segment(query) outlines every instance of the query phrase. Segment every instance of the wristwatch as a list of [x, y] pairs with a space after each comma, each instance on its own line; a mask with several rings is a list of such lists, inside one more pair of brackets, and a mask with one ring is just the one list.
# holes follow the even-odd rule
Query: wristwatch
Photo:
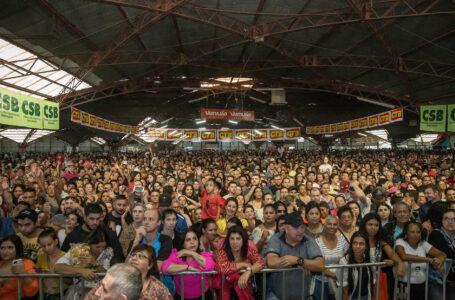
[[297, 261], [297, 265], [300, 266], [302, 266], [303, 268], [304, 263], [304, 259], [300, 257], [299, 257]]
[[244, 270], [247, 271], [252, 272], [252, 268], [250, 267], [248, 267]]

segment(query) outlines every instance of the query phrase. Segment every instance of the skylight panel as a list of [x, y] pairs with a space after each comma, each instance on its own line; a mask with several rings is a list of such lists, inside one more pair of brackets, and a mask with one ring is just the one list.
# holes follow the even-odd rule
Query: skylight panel
[[38, 139], [42, 137], [46, 136], [50, 134], [55, 133], [55, 131], [43, 130], [36, 130], [28, 140], [27, 142], [29, 143]]
[[0, 135], [14, 141], [14, 142], [18, 143], [22, 143], [25, 139], [31, 130], [32, 129], [7, 129], [0, 132]]
[[100, 145], [102, 145], [106, 144], [106, 142], [103, 138], [99, 137], [92, 137], [90, 140]]
[[[45, 60], [40, 59], [34, 54], [0, 38], [0, 59], [4, 60], [9, 63], [5, 66], [0, 66], [0, 79], [12, 85], [16, 86], [15, 90], [20, 91], [22, 88], [46, 95], [50, 98], [59, 95], [65, 89], [66, 93], [72, 90], [79, 90], [91, 87], [92, 86], [83, 81], [74, 88], [64, 89], [67, 85], [75, 79], [75, 76], [59, 68], [53, 64]], [[25, 94], [30, 95], [30, 93]]]

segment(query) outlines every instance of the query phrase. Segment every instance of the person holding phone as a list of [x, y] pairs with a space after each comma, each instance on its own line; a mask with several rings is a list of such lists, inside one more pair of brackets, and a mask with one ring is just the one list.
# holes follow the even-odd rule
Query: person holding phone
[[[0, 274], [14, 274], [35, 273], [34, 264], [30, 259], [24, 259], [23, 244], [20, 238], [16, 235], [10, 235], [0, 240]], [[2, 300], [15, 300], [18, 296], [18, 278], [0, 278], [0, 294]], [[27, 297], [31, 297], [37, 294], [39, 286], [38, 280], [28, 277], [24, 277], [21, 282], [22, 296]]]

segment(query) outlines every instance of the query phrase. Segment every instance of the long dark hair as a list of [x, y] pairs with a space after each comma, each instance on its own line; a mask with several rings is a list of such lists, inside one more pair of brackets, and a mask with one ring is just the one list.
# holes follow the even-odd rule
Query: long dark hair
[[363, 231], [368, 237], [368, 234], [366, 228], [366, 224], [371, 220], [376, 220], [378, 223], [378, 227], [379, 225], [378, 231], [374, 237], [376, 243], [380, 243], [382, 241], [387, 241], [385, 237], [385, 233], [384, 230], [381, 225], [381, 220], [378, 214], [376, 213], [370, 212], [363, 217], [362, 222], [361, 222], [359, 227], [359, 231]]
[[148, 245], [142, 244], [138, 244], [131, 250], [130, 255], [134, 253], [145, 251], [149, 254], [149, 259], [150, 267], [146, 275], [147, 278], [150, 278], [152, 276], [159, 280], [161, 280], [160, 278], [160, 274], [157, 263], [156, 253], [153, 247]]
[[[201, 252], [200, 247], [200, 242], [199, 237], [196, 231], [190, 228], [180, 234], [181, 238], [178, 242], [177, 246], [177, 250], [179, 251], [183, 249], [184, 249], [184, 245], [187, 234], [192, 232], [193, 233], [196, 235], [198, 241], [198, 245], [196, 250], [197, 254]], [[186, 256], [181, 259], [186, 260]]]
[[[369, 241], [368, 237], [366, 233], [362, 231], [356, 231], [352, 236], [350, 240], [350, 246], [346, 255], [349, 266], [351, 264], [359, 264], [355, 259], [353, 250], [352, 245], [355, 238], [360, 237], [364, 239], [365, 243], [365, 248], [363, 258], [364, 256], [364, 261], [361, 263], [369, 263], [370, 261], [369, 249], [368, 244], [369, 246]], [[374, 277], [372, 272], [371, 267], [361, 267], [359, 268], [355, 268], [358, 272], [358, 280], [363, 280], [360, 277], [360, 268], [366, 268], [370, 283], [370, 290], [373, 291], [373, 281]], [[348, 268], [348, 277], [349, 291], [351, 292], [354, 286], [354, 282], [353, 273], [354, 268]]]
[[15, 246], [16, 254], [15, 258], [24, 258], [24, 254], [23, 245], [22, 241], [19, 236], [18, 236], [14, 234], [5, 237], [1, 240], [0, 241], [0, 245], [7, 241], [11, 241], [14, 245]]
[[247, 259], [248, 249], [248, 236], [245, 230], [240, 226], [236, 225], [229, 228], [227, 235], [224, 241], [224, 250], [226, 253], [230, 261], [234, 261], [235, 260], [229, 240], [232, 234], [236, 233], [240, 235], [242, 238], [242, 245], [240, 253], [243, 260]]

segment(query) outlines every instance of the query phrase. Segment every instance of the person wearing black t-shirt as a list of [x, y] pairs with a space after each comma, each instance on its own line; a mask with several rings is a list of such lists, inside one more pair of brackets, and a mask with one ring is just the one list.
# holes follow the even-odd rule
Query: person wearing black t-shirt
[[128, 200], [125, 196], [121, 195], [118, 195], [114, 200], [112, 206], [113, 210], [107, 215], [107, 223], [109, 227], [109, 228], [115, 232], [117, 236], [119, 236], [122, 230], [122, 224], [121, 219], [123, 215], [125, 213], [128, 206]]
[[76, 228], [70, 233], [66, 237], [61, 248], [62, 251], [68, 252], [71, 248], [71, 244], [83, 243], [87, 242], [87, 239], [91, 232], [92, 232], [99, 227], [104, 230], [114, 251], [114, 258], [116, 262], [123, 261], [124, 257], [121, 246], [115, 233], [105, 226], [100, 224], [102, 209], [99, 205], [94, 203], [90, 203], [85, 206], [84, 211], [84, 223]]

